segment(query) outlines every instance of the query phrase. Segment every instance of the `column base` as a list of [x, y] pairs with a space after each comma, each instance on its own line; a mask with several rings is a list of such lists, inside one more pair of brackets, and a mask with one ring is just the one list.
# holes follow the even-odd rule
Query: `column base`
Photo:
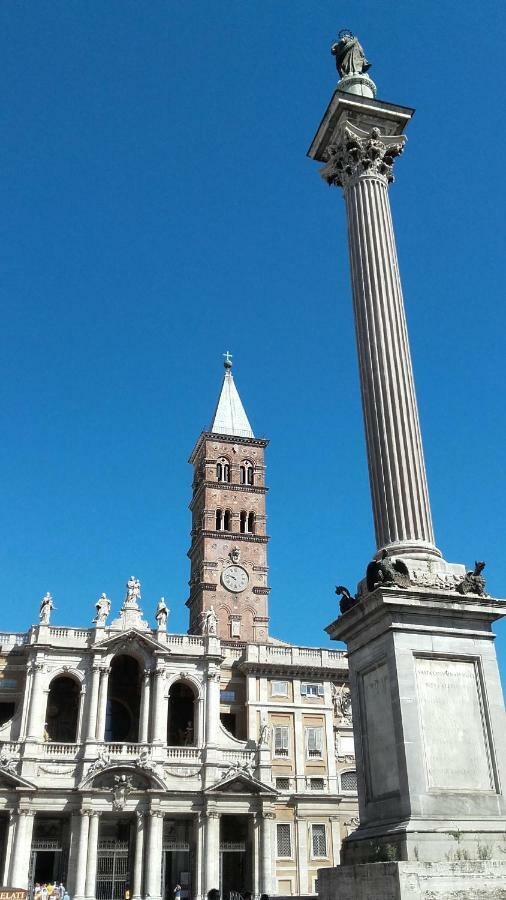
[[506, 861], [476, 860], [472, 861], [428, 863], [404, 862], [372, 863], [323, 869], [318, 870], [317, 888], [319, 900], [369, 900], [373, 897], [394, 900], [446, 900], [453, 898], [464, 900], [506, 900]]
[[409, 540], [405, 541], [392, 542], [378, 549], [375, 558], [379, 558], [383, 549], [387, 551], [389, 556], [396, 557], [407, 557], [418, 560], [425, 560], [442, 559], [442, 552], [433, 544], [419, 540]]

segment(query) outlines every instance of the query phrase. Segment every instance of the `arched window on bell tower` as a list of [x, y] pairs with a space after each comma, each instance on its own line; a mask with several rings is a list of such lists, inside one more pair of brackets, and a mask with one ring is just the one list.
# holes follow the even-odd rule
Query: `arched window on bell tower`
[[227, 531], [231, 531], [231, 512], [228, 508], [224, 513], [223, 528], [223, 530]]
[[226, 483], [230, 482], [230, 468], [229, 461], [224, 457], [217, 459], [216, 469], [216, 473], [218, 482]]
[[247, 515], [246, 511], [241, 511], [240, 516], [240, 530], [241, 534], [246, 532], [247, 524]]
[[223, 530], [223, 513], [221, 509], [217, 509], [216, 512], [215, 523], [215, 527], [217, 531], [219, 531]]
[[240, 467], [240, 484], [253, 485], [254, 481], [254, 475], [253, 464], [248, 460], [244, 460]]
[[252, 511], [248, 514], [247, 521], [247, 532], [250, 533], [254, 533], [255, 531], [255, 515]]

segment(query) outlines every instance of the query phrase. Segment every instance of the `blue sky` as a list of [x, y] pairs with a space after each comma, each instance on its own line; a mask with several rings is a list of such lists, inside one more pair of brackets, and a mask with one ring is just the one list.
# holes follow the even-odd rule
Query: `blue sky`
[[[350, 8], [328, 1], [264, 0], [234, 2], [99, 0], [22, 0], [0, 4], [1, 209], [2, 389], [1, 416], [3, 629], [24, 629], [37, 618], [39, 599], [49, 589], [56, 600], [55, 624], [87, 625], [100, 592], [107, 591], [117, 611], [130, 573], [141, 578], [144, 612], [151, 614], [161, 593], [171, 608], [170, 629], [186, 631], [191, 469], [186, 462], [200, 431], [208, 426], [222, 379], [222, 352], [233, 351], [236, 382], [256, 434], [269, 437], [268, 462], [272, 633], [294, 642], [327, 644], [323, 629], [336, 615], [335, 583], [356, 585], [374, 549], [351, 305], [343, 201], [338, 190], [328, 189], [305, 154], [337, 81], [329, 44], [342, 26], [356, 31], [366, 50], [381, 99], [417, 107], [391, 196], [411, 340], [437, 542], [450, 561], [486, 560], [489, 590], [498, 596], [506, 594], [504, 366], [506, 335], [503, 213], [506, 189], [501, 176], [504, 10], [488, 1], [479, 6], [458, 2], [388, 4], [369, 0]], [[499, 625], [498, 656], [506, 662], [506, 627]]]

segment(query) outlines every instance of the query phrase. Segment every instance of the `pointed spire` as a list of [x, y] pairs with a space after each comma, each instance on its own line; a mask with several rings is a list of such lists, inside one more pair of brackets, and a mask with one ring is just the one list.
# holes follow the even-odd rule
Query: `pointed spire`
[[227, 351], [224, 355], [224, 361], [225, 373], [219, 399], [214, 414], [209, 432], [242, 437], [254, 438], [254, 435], [235, 384], [231, 370], [232, 366], [232, 355]]

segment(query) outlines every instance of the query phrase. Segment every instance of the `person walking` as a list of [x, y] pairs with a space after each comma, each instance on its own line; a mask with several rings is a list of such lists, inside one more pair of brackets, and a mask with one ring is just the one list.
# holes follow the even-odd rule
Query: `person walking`
[[174, 900], [181, 900], [181, 893], [182, 889], [180, 884], [178, 882], [175, 887], [173, 892], [174, 894]]

